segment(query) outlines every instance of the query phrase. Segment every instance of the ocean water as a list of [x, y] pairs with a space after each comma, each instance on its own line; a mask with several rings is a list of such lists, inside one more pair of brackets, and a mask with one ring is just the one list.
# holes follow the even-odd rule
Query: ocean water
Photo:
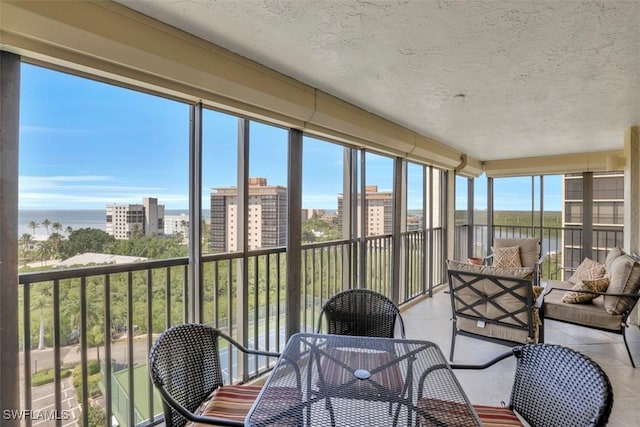
[[[52, 223], [59, 222], [62, 226], [61, 234], [66, 235], [68, 226], [74, 229], [87, 228], [94, 228], [106, 231], [106, 209], [87, 209], [85, 210], [20, 210], [18, 224], [18, 237], [26, 233], [37, 236], [47, 236], [47, 230], [41, 225], [43, 221], [47, 219]], [[167, 209], [164, 215], [178, 215], [189, 212], [186, 210], [171, 210]], [[40, 226], [35, 229], [35, 235], [33, 229], [28, 226], [31, 221], [35, 221]], [[54, 231], [49, 225], [49, 234]], [[203, 213], [207, 219], [208, 211]]]

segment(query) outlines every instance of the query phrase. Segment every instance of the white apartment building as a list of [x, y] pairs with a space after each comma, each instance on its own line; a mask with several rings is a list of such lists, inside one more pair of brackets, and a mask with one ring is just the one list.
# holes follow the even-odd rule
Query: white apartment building
[[147, 236], [155, 236], [164, 235], [164, 218], [165, 206], [157, 204], [157, 198], [144, 198], [142, 204], [111, 204], [106, 206], [106, 227], [105, 231], [117, 239], [128, 239], [137, 234]]
[[164, 219], [164, 234], [168, 236], [173, 236], [182, 235], [184, 242], [188, 241], [189, 219], [189, 215], [183, 213], [179, 215], [166, 215]]

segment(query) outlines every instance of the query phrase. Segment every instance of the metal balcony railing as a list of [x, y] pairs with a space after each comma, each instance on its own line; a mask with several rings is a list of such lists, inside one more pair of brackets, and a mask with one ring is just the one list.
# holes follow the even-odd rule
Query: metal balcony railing
[[[203, 322], [219, 328], [250, 347], [278, 351], [284, 347], [287, 313], [286, 294], [287, 260], [285, 247], [253, 251], [248, 254], [228, 253], [202, 256], [200, 285], [197, 297], [190, 295], [188, 258], [181, 258], [28, 273], [19, 275], [20, 317], [20, 371], [22, 408], [48, 418], [58, 426], [71, 424], [86, 425], [104, 416], [104, 424], [117, 421], [120, 426], [151, 425], [162, 421], [161, 402], [150, 381], [147, 369], [148, 351], [159, 333], [188, 319], [190, 309], [184, 301], [194, 300], [199, 302], [196, 310]], [[361, 286], [391, 296], [393, 239], [389, 234], [355, 241], [335, 241], [303, 245], [301, 265], [301, 330], [314, 330], [317, 325], [317, 316], [325, 300], [344, 289]], [[425, 294], [444, 281], [443, 229], [402, 233], [399, 243], [401, 247], [399, 301], [403, 303]], [[231, 352], [223, 360], [230, 381], [246, 380], [260, 375], [270, 368], [265, 359], [245, 359]], [[27, 427], [36, 423], [30, 418], [25, 419]]]
[[502, 238], [517, 238], [540, 237], [542, 253], [546, 255], [542, 273], [542, 278], [562, 280], [565, 275], [570, 275], [586, 256], [604, 264], [608, 250], [616, 246], [623, 247], [624, 234], [621, 228], [601, 227], [592, 229], [592, 247], [585, 248], [583, 242], [583, 229], [579, 227], [541, 227], [494, 225], [494, 233], [489, 233], [487, 225], [474, 225], [473, 230], [473, 239], [474, 245], [470, 251], [467, 244], [468, 240], [469, 227], [465, 225], [455, 227], [455, 257], [459, 260], [464, 260], [470, 255], [480, 257], [488, 255], [488, 243], [490, 235]]

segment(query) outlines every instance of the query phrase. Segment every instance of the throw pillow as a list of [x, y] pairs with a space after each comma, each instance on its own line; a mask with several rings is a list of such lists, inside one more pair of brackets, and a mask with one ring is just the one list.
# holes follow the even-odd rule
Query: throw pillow
[[624, 251], [619, 247], [615, 247], [611, 249], [610, 249], [605, 260], [605, 265], [607, 270], [607, 274], [609, 274], [609, 272], [612, 266], [614, 260], [623, 255]]
[[538, 261], [540, 249], [539, 238], [496, 238], [494, 242], [494, 247], [499, 248], [517, 246], [520, 248], [520, 261], [522, 266], [533, 267], [536, 263]]
[[[638, 293], [640, 286], [640, 263], [636, 261], [629, 255], [625, 254], [613, 260], [609, 274], [611, 284], [607, 290], [607, 293], [617, 294], [624, 293], [629, 293], [633, 294]], [[611, 314], [621, 314], [628, 310], [633, 302], [632, 298], [610, 295], [606, 295], [604, 299], [604, 306], [606, 311]]]
[[506, 268], [517, 268], [522, 267], [520, 256], [520, 249], [517, 245], [513, 247], [492, 247], [493, 257], [493, 261], [492, 265], [495, 267]]
[[467, 272], [477, 274], [482, 274], [498, 276], [531, 280], [533, 271], [533, 267], [505, 268], [491, 266], [468, 264], [470, 263], [453, 260], [447, 260], [447, 269], [462, 272]]
[[533, 296], [534, 300], [537, 300], [538, 298], [542, 293], [545, 289], [544, 287], [540, 286], [534, 286], [532, 287], [533, 291]]
[[600, 295], [583, 292], [574, 292], [577, 291], [582, 291], [605, 292], [609, 285], [609, 278], [604, 277], [593, 280], [582, 280], [577, 283], [571, 288], [574, 291], [566, 291], [562, 298], [562, 302], [572, 304], [588, 302], [598, 297]]
[[594, 280], [605, 276], [606, 270], [605, 265], [599, 263], [589, 258], [585, 258], [581, 264], [577, 268], [573, 275], [567, 280], [574, 285], [583, 280]]

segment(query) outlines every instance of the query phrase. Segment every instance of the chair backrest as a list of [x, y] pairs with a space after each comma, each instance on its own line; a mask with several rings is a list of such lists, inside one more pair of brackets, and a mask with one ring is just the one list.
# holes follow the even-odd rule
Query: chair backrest
[[531, 238], [495, 238], [493, 246], [496, 248], [514, 247], [516, 246], [520, 248], [520, 255], [521, 265], [524, 267], [533, 267], [539, 259], [541, 255], [541, 250], [540, 239], [536, 237]]
[[393, 302], [383, 295], [373, 291], [364, 289], [353, 289], [341, 292], [328, 299], [323, 307], [319, 318], [317, 332], [322, 332], [322, 322], [326, 317], [326, 333], [330, 334], [360, 336], [380, 337], [393, 338], [397, 321], [400, 328], [401, 337], [405, 338], [404, 324], [398, 308]]
[[[150, 351], [149, 362], [150, 375], [154, 385], [160, 389], [161, 396], [164, 392], [189, 411], [194, 412], [207, 398], [215, 389], [222, 385], [222, 374], [219, 356], [218, 338], [219, 334], [218, 330], [209, 326], [201, 324], [182, 324], [168, 329], [159, 336]], [[178, 413], [174, 408], [167, 404], [163, 395], [163, 404], [166, 427], [186, 425], [187, 420]]]
[[540, 323], [537, 315], [536, 300], [532, 284], [533, 269], [528, 267], [505, 269], [488, 266], [478, 266], [449, 259], [447, 263], [447, 270], [454, 325], [454, 331], [472, 333], [474, 337], [496, 341], [525, 344], [536, 342], [539, 336]]
[[517, 412], [533, 427], [550, 426], [577, 427], [606, 425], [613, 405], [613, 394], [611, 384], [606, 374], [598, 364], [583, 354], [562, 346], [546, 344], [533, 344], [515, 348], [514, 353], [517, 359], [516, 373], [511, 395], [510, 407]]

